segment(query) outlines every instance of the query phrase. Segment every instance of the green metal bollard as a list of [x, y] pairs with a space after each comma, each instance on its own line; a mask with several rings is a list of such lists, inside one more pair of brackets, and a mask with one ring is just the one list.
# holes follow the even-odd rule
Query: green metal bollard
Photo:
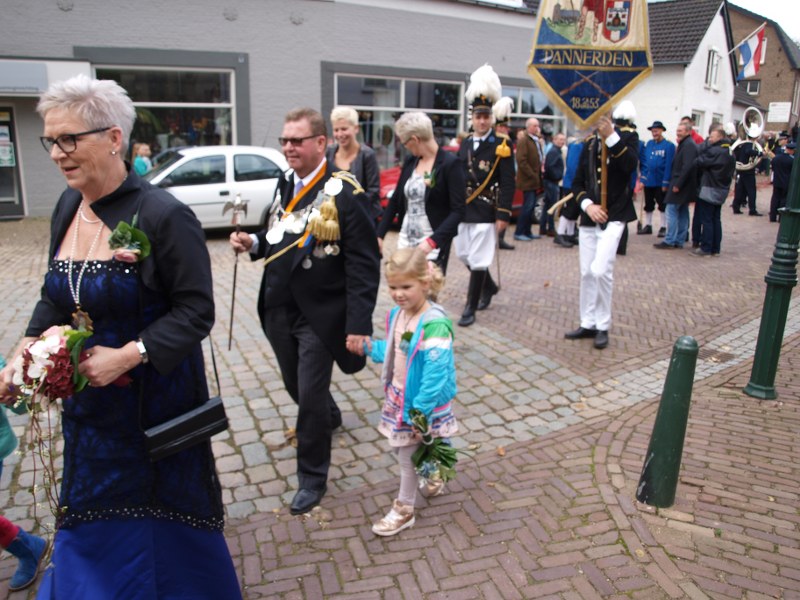
[[689, 336], [682, 336], [675, 343], [658, 410], [636, 494], [637, 501], [661, 508], [670, 507], [674, 503], [688, 418], [694, 376], [698, 352], [698, 345], [695, 339]]
[[780, 226], [771, 264], [765, 279], [767, 287], [751, 374], [750, 380], [743, 391], [750, 396], [760, 399], [773, 399], [777, 397], [775, 381], [792, 291], [797, 284], [798, 247], [800, 242], [800, 162], [795, 158], [790, 177], [786, 207], [780, 211]]

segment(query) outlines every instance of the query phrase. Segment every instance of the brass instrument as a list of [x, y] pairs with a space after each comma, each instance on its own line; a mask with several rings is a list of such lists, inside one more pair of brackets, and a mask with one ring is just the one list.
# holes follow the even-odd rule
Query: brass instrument
[[764, 119], [762, 114], [756, 107], [748, 107], [744, 112], [743, 117], [738, 126], [738, 138], [730, 149], [731, 154], [740, 145], [744, 143], [749, 142], [753, 144], [759, 152], [758, 156], [751, 157], [748, 163], [736, 162], [736, 170], [737, 172], [754, 170], [765, 151], [763, 147], [757, 141], [764, 129]]

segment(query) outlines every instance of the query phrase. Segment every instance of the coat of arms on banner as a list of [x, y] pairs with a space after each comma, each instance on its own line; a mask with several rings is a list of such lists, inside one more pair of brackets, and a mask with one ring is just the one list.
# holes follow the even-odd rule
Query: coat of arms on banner
[[619, 1], [615, 0], [606, 0], [606, 7], [603, 34], [606, 39], [615, 42], [619, 41], [628, 35], [629, 28], [630, 6], [631, 2], [628, 0]]
[[541, 0], [528, 71], [539, 87], [570, 117], [582, 127], [589, 126], [649, 74], [653, 67], [649, 49], [649, 36], [646, 0]]

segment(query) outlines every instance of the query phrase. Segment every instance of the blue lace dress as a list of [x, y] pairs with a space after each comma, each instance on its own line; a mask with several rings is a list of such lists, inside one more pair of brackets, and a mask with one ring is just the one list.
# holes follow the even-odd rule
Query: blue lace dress
[[[220, 488], [209, 443], [202, 444], [151, 464], [145, 453], [142, 429], [167, 420], [198, 404], [206, 389], [202, 353], [199, 346], [172, 371], [161, 375], [151, 364], [138, 366], [130, 372], [133, 382], [126, 386], [90, 387], [63, 402], [64, 468], [59, 500], [63, 513], [59, 518], [52, 561], [45, 574], [37, 597], [51, 599], [166, 599], [176, 598], [216, 599], [241, 598], [240, 586], [222, 533], [223, 517]], [[138, 332], [169, 310], [162, 298], [141, 285], [136, 265], [111, 260], [89, 262], [83, 276], [80, 291], [81, 306], [92, 317], [94, 333], [85, 346], [120, 347], [138, 336]], [[50, 301], [67, 317], [75, 308], [68, 286], [68, 262], [53, 260], [45, 279], [45, 292]], [[72, 276], [75, 281], [82, 262], [74, 263]]]

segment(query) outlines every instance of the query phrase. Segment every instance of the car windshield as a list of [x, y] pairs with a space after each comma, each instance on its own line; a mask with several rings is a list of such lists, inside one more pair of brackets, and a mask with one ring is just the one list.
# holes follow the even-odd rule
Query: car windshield
[[182, 158], [183, 156], [179, 150], [169, 150], [160, 154], [158, 163], [149, 171], [146, 174], [142, 176], [144, 180], [150, 181], [159, 174], [167, 169], [176, 162]]

